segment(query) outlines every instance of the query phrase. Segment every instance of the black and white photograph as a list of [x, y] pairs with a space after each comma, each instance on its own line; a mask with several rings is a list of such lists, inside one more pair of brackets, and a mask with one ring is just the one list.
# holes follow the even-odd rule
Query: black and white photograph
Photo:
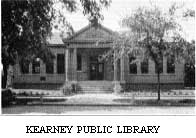
[[141, 116], [156, 115], [160, 116], [165, 115], [195, 115], [195, 4], [195, 0], [82, 0], [1, 0], [1, 114], [4, 115], [66, 115], [120, 115]]

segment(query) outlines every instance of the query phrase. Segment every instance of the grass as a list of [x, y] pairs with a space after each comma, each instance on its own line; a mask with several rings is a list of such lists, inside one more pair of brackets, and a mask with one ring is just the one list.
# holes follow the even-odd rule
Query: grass
[[146, 106], [195, 106], [195, 101], [194, 99], [190, 99], [176, 100], [160, 100], [160, 101], [149, 99], [151, 100], [147, 99], [149, 100], [140, 100], [124, 99], [114, 99], [115, 102], [124, 103], [130, 103], [131, 105]]

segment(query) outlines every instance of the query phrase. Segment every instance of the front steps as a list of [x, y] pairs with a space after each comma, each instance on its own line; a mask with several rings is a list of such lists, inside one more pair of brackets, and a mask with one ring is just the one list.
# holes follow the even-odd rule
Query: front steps
[[77, 82], [77, 92], [80, 93], [112, 93], [113, 91], [113, 85], [111, 81], [81, 81]]

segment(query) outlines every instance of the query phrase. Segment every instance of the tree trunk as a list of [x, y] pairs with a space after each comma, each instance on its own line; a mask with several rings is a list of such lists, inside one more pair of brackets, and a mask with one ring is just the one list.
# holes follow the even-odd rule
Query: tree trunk
[[9, 66], [4, 64], [3, 66], [3, 70], [2, 81], [2, 88], [6, 88], [7, 82], [8, 68]]
[[157, 77], [158, 81], [157, 79], [158, 83], [158, 89], [157, 87], [158, 93], [158, 99], [156, 100], [160, 101], [160, 72], [158, 70]]

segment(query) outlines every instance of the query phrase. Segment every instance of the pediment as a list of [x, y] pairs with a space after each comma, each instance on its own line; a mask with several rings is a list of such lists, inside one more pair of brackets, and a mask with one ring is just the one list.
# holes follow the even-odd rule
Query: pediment
[[111, 40], [112, 38], [113, 36], [114, 38], [114, 32], [106, 28], [99, 24], [97, 27], [90, 25], [84, 28], [79, 31], [74, 35], [69, 38], [68, 39], [68, 40], [75, 41], [79, 40], [80, 41], [84, 40], [85, 41], [89, 41], [89, 40], [91, 41], [96, 40], [94, 41], [99, 40]]

